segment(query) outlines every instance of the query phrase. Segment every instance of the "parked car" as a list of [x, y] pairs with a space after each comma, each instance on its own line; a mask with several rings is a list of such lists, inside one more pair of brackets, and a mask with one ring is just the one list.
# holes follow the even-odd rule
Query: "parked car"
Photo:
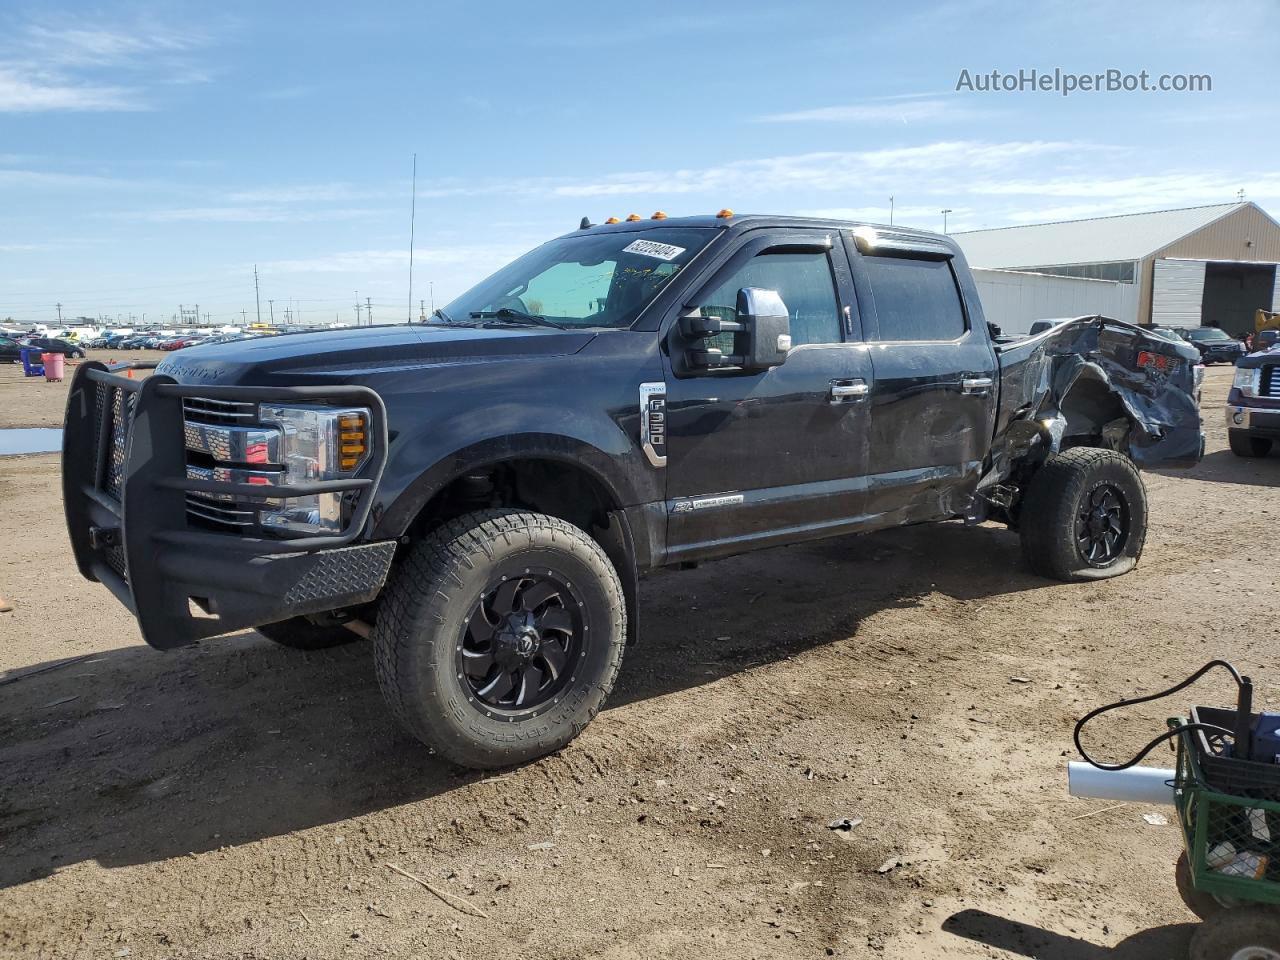
[[1217, 362], [1234, 363], [1247, 353], [1245, 345], [1217, 327], [1197, 327], [1180, 330], [1182, 337], [1199, 351], [1203, 362], [1207, 365]]
[[[312, 649], [371, 635], [379, 683], [394, 715], [446, 758], [472, 767], [508, 766], [562, 747], [590, 721], [615, 683], [626, 644], [638, 637], [639, 576], [760, 548], [929, 521], [1001, 521], [1019, 532], [1030, 569], [1058, 580], [1098, 580], [1132, 570], [1146, 541], [1147, 499], [1138, 468], [1196, 464], [1204, 448], [1189, 346], [1101, 316], [1061, 323], [1051, 334], [994, 346], [961, 248], [945, 235], [793, 217], [738, 217], [722, 215], [583, 226], [522, 256], [435, 313], [429, 323], [319, 331], [191, 348], [164, 359], [149, 380], [131, 380], [82, 365], [72, 386], [62, 452], [66, 516], [78, 568], [126, 603], [149, 644], [163, 649], [254, 626], [284, 646]], [[115, 424], [118, 390], [135, 396], [132, 417]], [[94, 437], [111, 437], [113, 470], [103, 472]], [[129, 443], [128, 430], [147, 424], [146, 443]]]
[[84, 346], [57, 338], [35, 337], [25, 341], [28, 347], [37, 349], [42, 352], [59, 353], [71, 358], [86, 358]]
[[21, 350], [25, 348], [24, 344], [18, 340], [10, 337], [0, 337], [0, 362], [19, 362], [21, 359]]

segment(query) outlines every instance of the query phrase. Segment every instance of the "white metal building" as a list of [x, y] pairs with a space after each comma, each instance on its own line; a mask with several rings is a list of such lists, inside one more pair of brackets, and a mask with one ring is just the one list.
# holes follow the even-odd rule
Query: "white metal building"
[[[1015, 319], [1005, 316], [1006, 304], [1023, 298], [1038, 306], [1042, 301], [1053, 317], [1099, 312], [1132, 322], [1185, 327], [1212, 323], [1233, 334], [1252, 329], [1256, 309], [1280, 310], [1280, 225], [1251, 201], [1081, 220], [953, 233], [971, 266], [988, 279], [995, 309], [987, 311], [987, 292], [979, 280], [985, 310], [1009, 332], [1025, 332], [1020, 305]], [[1044, 276], [1102, 281], [1129, 288], [1122, 292], [1109, 285], [1052, 287]], [[1063, 309], [1058, 298], [1067, 303], [1098, 303], [1085, 310]], [[990, 275], [1017, 270], [1012, 281]], [[1016, 295], [1017, 285], [1027, 290]]]

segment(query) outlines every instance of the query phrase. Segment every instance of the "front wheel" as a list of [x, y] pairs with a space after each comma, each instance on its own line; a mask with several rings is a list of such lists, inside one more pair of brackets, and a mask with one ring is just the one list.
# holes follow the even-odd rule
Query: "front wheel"
[[1147, 530], [1147, 504], [1144, 485], [1132, 461], [1118, 452], [1099, 448], [1077, 447], [1050, 458], [1033, 477], [1025, 493], [1020, 516], [1020, 531], [1024, 558], [1035, 573], [1055, 579], [1073, 581], [1114, 577], [1132, 570], [1141, 554]]
[[1267, 456], [1272, 447], [1272, 440], [1266, 438], [1254, 437], [1242, 431], [1234, 430], [1228, 430], [1229, 447], [1234, 455], [1245, 458], [1259, 458]]
[[613, 686], [620, 667], [625, 639], [625, 607], [620, 579], [602, 548], [581, 529], [555, 517], [509, 509], [478, 511], [452, 520], [413, 545], [384, 594], [373, 636], [378, 683], [394, 714], [413, 735], [459, 765], [481, 769], [517, 764], [563, 748], [593, 719]]

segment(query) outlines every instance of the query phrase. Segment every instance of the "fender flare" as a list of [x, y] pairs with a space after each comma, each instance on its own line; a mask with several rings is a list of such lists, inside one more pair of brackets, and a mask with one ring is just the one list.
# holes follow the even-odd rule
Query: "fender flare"
[[372, 537], [376, 539], [402, 537], [422, 509], [436, 494], [457, 478], [477, 469], [511, 459], [534, 458], [558, 461], [588, 474], [606, 491], [611, 501], [610, 508], [615, 510], [634, 505], [641, 500], [607, 454], [583, 441], [557, 434], [524, 433], [486, 439], [444, 455], [412, 481], [392, 502], [374, 511]]

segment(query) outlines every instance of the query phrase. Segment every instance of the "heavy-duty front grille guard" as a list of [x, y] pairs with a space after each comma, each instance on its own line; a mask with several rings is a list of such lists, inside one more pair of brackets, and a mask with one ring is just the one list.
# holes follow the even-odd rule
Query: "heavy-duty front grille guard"
[[[64, 511], [75, 557], [82, 576], [105, 584], [139, 619], [149, 642], [160, 647], [189, 642], [193, 636], [157, 644], [146, 621], [148, 609], [175, 611], [164, 590], [178, 578], [200, 579], [190, 571], [167, 568], [165, 547], [185, 548], [183, 556], [208, 547], [207, 564], [219, 570], [223, 581], [240, 579], [239, 572], [253, 576], [252, 558], [303, 554], [350, 545], [365, 527], [387, 458], [388, 434], [385, 407], [377, 393], [369, 388], [349, 385], [295, 387], [184, 385], [160, 373], [141, 380], [121, 375], [125, 371], [155, 368], [155, 362], [136, 362], [110, 367], [96, 361], [79, 366], [69, 393], [62, 454]], [[369, 408], [372, 457], [359, 477], [266, 487], [187, 478], [183, 401], [185, 397], [257, 402], [332, 402]], [[278, 539], [194, 529], [188, 525], [186, 493], [222, 493], [270, 500], [360, 490], [348, 522], [339, 534]], [[99, 385], [136, 395], [130, 415], [128, 402], [121, 405], [129, 421], [119, 501], [103, 489], [112, 438], [107, 426], [111, 403], [98, 404]], [[107, 550], [122, 549], [127, 579], [108, 562]]]

